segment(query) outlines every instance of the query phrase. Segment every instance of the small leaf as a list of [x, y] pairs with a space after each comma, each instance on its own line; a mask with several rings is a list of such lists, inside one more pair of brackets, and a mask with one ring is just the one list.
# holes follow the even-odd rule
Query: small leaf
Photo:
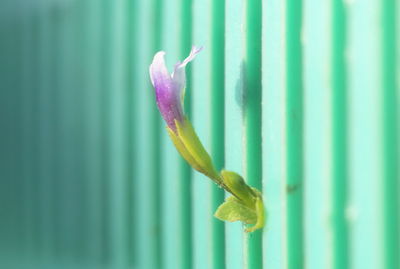
[[226, 221], [234, 222], [236, 221], [240, 221], [247, 224], [253, 224], [257, 223], [257, 215], [255, 211], [247, 207], [240, 202], [241, 201], [236, 198], [230, 195], [222, 205], [220, 205], [214, 215], [216, 217], [221, 220]]

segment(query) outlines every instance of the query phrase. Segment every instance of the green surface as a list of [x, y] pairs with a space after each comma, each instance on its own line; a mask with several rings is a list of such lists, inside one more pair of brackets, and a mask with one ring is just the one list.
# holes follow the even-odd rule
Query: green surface
[[[261, 0], [249, 0], [245, 5], [245, 50], [243, 63], [244, 75], [243, 111], [245, 134], [244, 133], [245, 157], [245, 171], [244, 176], [250, 186], [261, 189], [262, 171], [262, 150], [261, 131], [262, 127], [261, 114], [261, 94], [262, 90], [261, 75], [262, 38], [261, 34], [262, 20], [261, 22], [262, 10]], [[262, 268], [262, 229], [250, 234], [246, 235], [247, 243], [247, 250], [245, 254], [245, 268]]]
[[[396, 0], [288, 0], [284, 1], [122, 0], [62, 0], [18, 1], [4, 0], [0, 7], [0, 268], [15, 269], [57, 268], [170, 269], [189, 268], [238, 269], [242, 268], [317, 269], [326, 268], [387, 269], [400, 268], [399, 193], [399, 144], [400, 6]], [[245, 234], [242, 223], [224, 223], [213, 217], [214, 211], [227, 195], [206, 177], [192, 170], [177, 153], [170, 140], [156, 106], [148, 72], [153, 55], [159, 50], [165, 50], [168, 68], [171, 72], [174, 64], [188, 55], [192, 44], [205, 48], [188, 67], [185, 110], [205, 147], [210, 153], [218, 169], [224, 168], [241, 174], [250, 185], [262, 190], [267, 212], [266, 228], [253, 234]]]
[[303, 228], [304, 222], [304, 175], [304, 110], [303, 59], [303, 52], [301, 43], [302, 11], [302, 1], [294, 0], [288, 0], [286, 6], [286, 67], [286, 109], [285, 113], [286, 121], [286, 184], [285, 188], [286, 194], [287, 216], [287, 243], [288, 269], [299, 269], [304, 268], [304, 232]]
[[347, 83], [345, 50], [346, 48], [346, 26], [347, 20], [343, 0], [333, 1], [331, 26], [332, 32], [331, 64], [332, 90], [332, 143], [332, 158], [333, 166], [331, 179], [332, 183], [331, 196], [332, 194], [332, 218], [333, 222], [332, 227], [334, 234], [339, 235], [334, 237], [332, 246], [333, 250], [333, 264], [334, 268], [349, 268], [349, 245], [348, 230], [349, 226], [346, 220], [346, 205], [348, 202], [348, 151], [347, 147], [348, 141], [348, 129], [347, 110], [348, 112]]
[[[243, 137], [244, 139], [243, 116], [243, 67], [244, 37], [242, 27], [244, 20], [243, 12], [244, 8], [244, 2], [239, 0], [226, 1], [226, 25], [230, 25], [225, 30], [225, 125], [225, 169], [233, 171], [243, 175], [244, 171], [244, 154]], [[244, 260], [244, 246], [245, 238], [243, 234], [243, 226], [239, 223], [230, 223], [226, 225], [226, 268], [243, 268]], [[238, 55], [238, 57], [232, 57], [232, 55]]]

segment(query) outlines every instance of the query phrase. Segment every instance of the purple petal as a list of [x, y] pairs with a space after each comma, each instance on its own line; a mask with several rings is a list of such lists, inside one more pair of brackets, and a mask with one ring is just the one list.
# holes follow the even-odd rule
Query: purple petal
[[171, 76], [168, 71], [164, 61], [165, 52], [161, 51], [154, 56], [153, 61], [149, 68], [151, 81], [155, 89], [157, 104], [161, 114], [169, 127], [174, 131], [176, 131], [175, 120], [182, 121], [184, 116], [182, 107], [181, 96], [186, 85], [185, 67], [190, 61], [194, 59], [197, 54], [201, 49], [193, 46], [190, 54], [182, 63], [178, 62], [175, 66], [175, 70]]
[[180, 100], [180, 91], [173, 82], [171, 76], [168, 71], [166, 67], [164, 58], [165, 52], [162, 51], [157, 53], [154, 57], [153, 61], [149, 68], [151, 80], [156, 93], [156, 101], [161, 114], [167, 124], [172, 130], [176, 131], [175, 120], [182, 121], [183, 117], [182, 106]]

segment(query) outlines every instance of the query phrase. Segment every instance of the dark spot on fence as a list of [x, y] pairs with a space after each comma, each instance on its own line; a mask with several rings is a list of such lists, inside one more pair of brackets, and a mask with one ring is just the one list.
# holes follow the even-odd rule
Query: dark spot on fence
[[286, 187], [286, 191], [289, 195], [290, 194], [294, 192], [300, 188], [301, 187], [300, 185], [302, 184], [287, 184]]
[[243, 112], [243, 108], [245, 99], [244, 74], [244, 61], [242, 61], [240, 68], [240, 73], [235, 86], [235, 99], [237, 104]]

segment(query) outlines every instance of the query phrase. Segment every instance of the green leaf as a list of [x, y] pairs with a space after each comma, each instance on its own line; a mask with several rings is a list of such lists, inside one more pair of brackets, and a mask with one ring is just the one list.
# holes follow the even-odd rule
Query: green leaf
[[239, 200], [233, 196], [229, 196], [226, 200], [222, 205], [220, 205], [214, 215], [217, 218], [224, 221], [229, 221], [231, 222], [240, 221], [247, 224], [253, 224], [257, 223], [257, 215], [255, 211], [249, 208], [242, 204], [240, 200]]

